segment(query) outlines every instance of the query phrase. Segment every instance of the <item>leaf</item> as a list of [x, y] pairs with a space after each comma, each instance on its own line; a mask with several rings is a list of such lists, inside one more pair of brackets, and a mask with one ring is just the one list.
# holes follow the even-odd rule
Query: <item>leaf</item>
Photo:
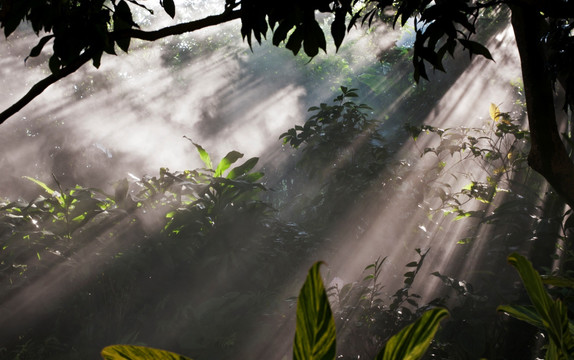
[[174, 18], [175, 14], [175, 5], [173, 0], [162, 0], [161, 2], [160, 0], [161, 7], [162, 6], [168, 15], [172, 18]]
[[238, 177], [243, 175], [252, 169], [257, 163], [259, 159], [258, 157], [253, 157], [248, 160], [243, 164], [239, 166], [234, 168], [228, 173], [227, 178], [228, 179], [235, 179]]
[[101, 352], [101, 355], [104, 360], [127, 360], [125, 359], [134, 360], [192, 360], [192, 359], [175, 353], [143, 346], [125, 345], [113, 345], [105, 347]]
[[55, 192], [55, 190], [54, 190], [49, 187], [43, 182], [41, 181], [28, 176], [23, 176], [23, 178], [27, 179], [35, 183], [44, 189], [49, 195], [53, 195]]
[[286, 20], [282, 20], [276, 30], [274, 30], [272, 40], [273, 45], [275, 46], [279, 46], [279, 45], [287, 36], [288, 32], [292, 29], [294, 25]]
[[517, 269], [533, 305], [540, 320], [550, 339], [550, 345], [559, 347], [556, 350], [559, 354], [571, 356], [574, 352], [574, 339], [569, 329], [570, 325], [568, 320], [566, 307], [560, 299], [554, 301], [546, 291], [539, 273], [535, 270], [530, 262], [522, 256], [516, 253], [512, 253], [508, 258], [508, 262]]
[[201, 159], [207, 168], [208, 169], [213, 170], [213, 167], [212, 162], [209, 155], [205, 149], [201, 146], [200, 145], [193, 142], [192, 141], [193, 144], [196, 148], [199, 154]]
[[497, 311], [505, 312], [511, 316], [519, 320], [524, 321], [541, 329], [544, 329], [543, 323], [540, 317], [536, 311], [533, 306], [509, 305], [501, 305], [497, 307]]
[[553, 286], [558, 287], [567, 287], [573, 289], [574, 289], [574, 279], [562, 277], [560, 276], [541, 276], [542, 280], [544, 284]]
[[490, 104], [489, 113], [492, 120], [497, 121], [500, 119], [501, 115], [500, 115], [501, 113], [498, 107], [498, 106], [493, 103]]
[[54, 35], [48, 35], [41, 38], [37, 45], [32, 48], [28, 57], [26, 57], [25, 61], [30, 57], [35, 57], [39, 56], [42, 50], [46, 43], [54, 37]]
[[340, 47], [342, 43], [346, 33], [346, 27], [345, 22], [346, 12], [341, 8], [335, 9], [335, 18], [331, 26], [331, 32], [337, 51]]
[[405, 360], [411, 360], [420, 359], [426, 351], [440, 325], [440, 321], [449, 315], [448, 310], [441, 308], [435, 308], [427, 311], [414, 323], [404, 328], [398, 333], [389, 339], [385, 347], [377, 356], [374, 360], [394, 360], [398, 359]]
[[323, 262], [317, 262], [310, 269], [306, 280], [301, 290], [298, 298], [296, 328], [293, 350], [293, 360], [331, 360], [335, 359], [336, 353], [336, 332], [334, 320], [327, 296], [319, 271], [320, 266]]
[[286, 48], [292, 51], [294, 55], [297, 55], [301, 47], [301, 44], [303, 40], [303, 32], [301, 28], [300, 27], [296, 27], [296, 28], [290, 36], [286, 44]]
[[[119, 31], [131, 28], [134, 24], [132, 14], [128, 4], [124, 1], [120, 1], [116, 6], [115, 11], [113, 15], [114, 23], [114, 31]], [[121, 37], [115, 40], [117, 44], [124, 52], [128, 52], [131, 40], [131, 37]]]
[[548, 317], [548, 312], [552, 305], [552, 300], [546, 291], [543, 285], [542, 280], [538, 272], [533, 267], [531, 263], [522, 256], [516, 253], [512, 253], [507, 259], [510, 264], [515, 267], [519, 274], [530, 298], [537, 312], [542, 316], [543, 320], [549, 321], [544, 317]]
[[223, 173], [226, 170], [234, 163], [240, 158], [243, 157], [243, 154], [236, 151], [231, 151], [220, 161], [215, 172], [214, 176], [216, 177], [220, 177]]
[[475, 54], [481, 55], [490, 60], [494, 60], [488, 49], [483, 45], [477, 42], [469, 40], [463, 39], [458, 39], [458, 40], [465, 48], [469, 50], [471, 57], [474, 53]]

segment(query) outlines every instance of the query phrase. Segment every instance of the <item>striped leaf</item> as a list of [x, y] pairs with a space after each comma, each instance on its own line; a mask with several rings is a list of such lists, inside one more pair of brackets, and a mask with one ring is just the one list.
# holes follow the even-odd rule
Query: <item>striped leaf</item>
[[101, 355], [104, 360], [191, 360], [193, 359], [174, 353], [163, 350], [156, 349], [143, 346], [125, 345], [112, 345], [106, 347], [101, 351]]
[[385, 347], [377, 356], [374, 360], [411, 360], [420, 359], [424, 354], [428, 348], [433, 338], [439, 327], [441, 320], [448, 316], [448, 310], [441, 308], [437, 308], [426, 311], [416, 322], [404, 328], [398, 333], [389, 339]]
[[293, 360], [334, 360], [336, 355], [336, 334], [334, 318], [329, 304], [328, 299], [320, 274], [319, 269], [322, 262], [317, 262], [310, 269], [306, 280], [300, 292], [298, 300], [297, 309], [296, 330], [293, 351]]

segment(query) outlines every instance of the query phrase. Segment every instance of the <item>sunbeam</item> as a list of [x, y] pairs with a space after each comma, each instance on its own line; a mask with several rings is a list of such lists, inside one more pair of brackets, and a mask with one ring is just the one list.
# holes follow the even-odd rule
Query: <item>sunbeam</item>
[[[103, 55], [101, 67], [85, 66], [51, 86], [28, 106], [0, 126], [0, 269], [0, 358], [59, 359], [96, 358], [103, 347], [120, 343], [149, 346], [179, 352], [195, 359], [285, 359], [291, 357], [298, 294], [310, 266], [320, 260], [338, 332], [337, 359], [374, 357], [390, 336], [417, 319], [426, 310], [440, 305], [454, 311], [431, 346], [432, 357], [477, 358], [500, 353], [500, 344], [508, 339], [506, 324], [497, 317], [496, 306], [518, 299], [518, 277], [505, 260], [512, 251], [537, 257], [536, 269], [558, 268], [552, 257], [567, 257], [564, 203], [541, 177], [527, 166], [530, 143], [520, 60], [508, 11], [481, 12], [474, 27], [495, 60], [491, 62], [479, 46], [470, 60], [460, 47], [444, 60], [445, 71], [428, 71], [429, 81], [415, 82], [412, 77], [416, 30], [411, 20], [402, 27], [386, 12], [377, 13], [381, 20], [350, 33], [336, 50], [331, 37], [317, 56], [293, 55], [291, 42], [273, 45], [273, 37], [250, 46], [241, 35], [240, 20], [152, 42], [131, 39], [129, 54]], [[1, 106], [7, 108], [37, 81], [48, 75], [49, 47], [38, 57], [25, 58], [39, 39], [23, 24], [3, 44]], [[201, 19], [208, 15], [235, 11], [231, 2], [185, 0], [174, 17], [178, 23]], [[136, 1], [128, 1], [134, 17], [146, 30], [173, 24], [165, 1], [149, 6], [157, 17]], [[328, 29], [334, 20], [318, 13], [318, 25]], [[553, 248], [561, 236], [563, 248]]]

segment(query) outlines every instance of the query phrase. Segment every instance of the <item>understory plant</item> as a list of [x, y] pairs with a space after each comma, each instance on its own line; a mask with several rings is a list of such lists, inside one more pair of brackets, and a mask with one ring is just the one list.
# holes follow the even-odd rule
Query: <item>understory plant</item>
[[526, 258], [516, 253], [508, 255], [508, 262], [518, 271], [531, 303], [530, 305], [502, 305], [498, 307], [499, 311], [506, 313], [517, 319], [533, 325], [543, 332], [548, 340], [545, 349], [544, 359], [551, 360], [572, 359], [574, 355], [574, 322], [567, 308], [571, 305], [560, 298], [553, 298], [543, 285], [574, 289], [574, 279], [552, 276], [541, 277]]
[[[336, 328], [326, 289], [323, 284], [319, 269], [322, 263], [317, 261], [309, 270], [307, 278], [300, 291], [297, 303], [296, 327], [293, 348], [293, 360], [333, 360], [337, 358], [336, 347]], [[390, 338], [374, 358], [376, 360], [420, 359], [424, 355], [440, 325], [441, 320], [448, 316], [448, 311], [442, 308], [437, 308], [425, 311], [418, 320], [407, 326]], [[142, 360], [167, 359], [192, 360], [184, 356], [162, 350], [155, 349], [142, 346], [122, 345], [112, 345], [103, 349], [101, 354], [104, 360]]]

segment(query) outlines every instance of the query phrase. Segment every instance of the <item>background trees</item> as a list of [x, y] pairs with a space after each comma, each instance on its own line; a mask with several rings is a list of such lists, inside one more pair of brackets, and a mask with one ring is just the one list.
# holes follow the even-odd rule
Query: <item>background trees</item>
[[[553, 1], [537, 5], [530, 1], [511, 2], [507, 6], [505, 1], [481, 2], [456, 0], [435, 2], [429, 0], [375, 1], [358, 2], [353, 0], [284, 3], [260, 1], [226, 1], [223, 12], [219, 15], [150, 31], [140, 30], [140, 25], [133, 18], [130, 6], [147, 7], [136, 1], [70, 1], [41, 4], [32, 1], [20, 2], [7, 0], [2, 3], [0, 22], [6, 36], [10, 35], [21, 22], [29, 22], [36, 33], [47, 33], [30, 52], [30, 56], [38, 56], [47, 43], [53, 42], [53, 51], [49, 63], [52, 74], [32, 87], [28, 94], [2, 114], [2, 121], [20, 109], [51, 84], [72, 73], [89, 61], [99, 67], [103, 53], [115, 54], [116, 47], [124, 51], [129, 51], [131, 39], [156, 40], [164, 37], [187, 32], [241, 18], [241, 34], [250, 45], [253, 38], [260, 43], [270, 28], [273, 32], [272, 41], [276, 46], [285, 40], [285, 46], [297, 54], [302, 47], [306, 54], [312, 57], [321, 49], [326, 50], [325, 36], [316, 19], [316, 12], [334, 15], [330, 28], [336, 48], [340, 46], [347, 32], [359, 22], [370, 22], [381, 17], [389, 7], [395, 11], [393, 23], [399, 21], [404, 25], [409, 18], [414, 17], [416, 36], [413, 53], [414, 79], [427, 78], [427, 65], [444, 72], [443, 60], [447, 54], [454, 56], [455, 48], [460, 45], [471, 55], [476, 54], [492, 59], [488, 49], [470, 38], [476, 31], [475, 24], [480, 12], [493, 7], [510, 6], [512, 13], [512, 22], [522, 63], [522, 69], [530, 127], [533, 132], [530, 165], [545, 177], [570, 205], [574, 205], [574, 190], [569, 184], [574, 175], [574, 168], [561, 137], [554, 106], [553, 84], [559, 81], [566, 93], [565, 108], [572, 107], [570, 86], [572, 82], [570, 55], [572, 44], [570, 19], [574, 16], [573, 6], [569, 2]], [[167, 14], [173, 18], [177, 11], [173, 0], [159, 2]]]

